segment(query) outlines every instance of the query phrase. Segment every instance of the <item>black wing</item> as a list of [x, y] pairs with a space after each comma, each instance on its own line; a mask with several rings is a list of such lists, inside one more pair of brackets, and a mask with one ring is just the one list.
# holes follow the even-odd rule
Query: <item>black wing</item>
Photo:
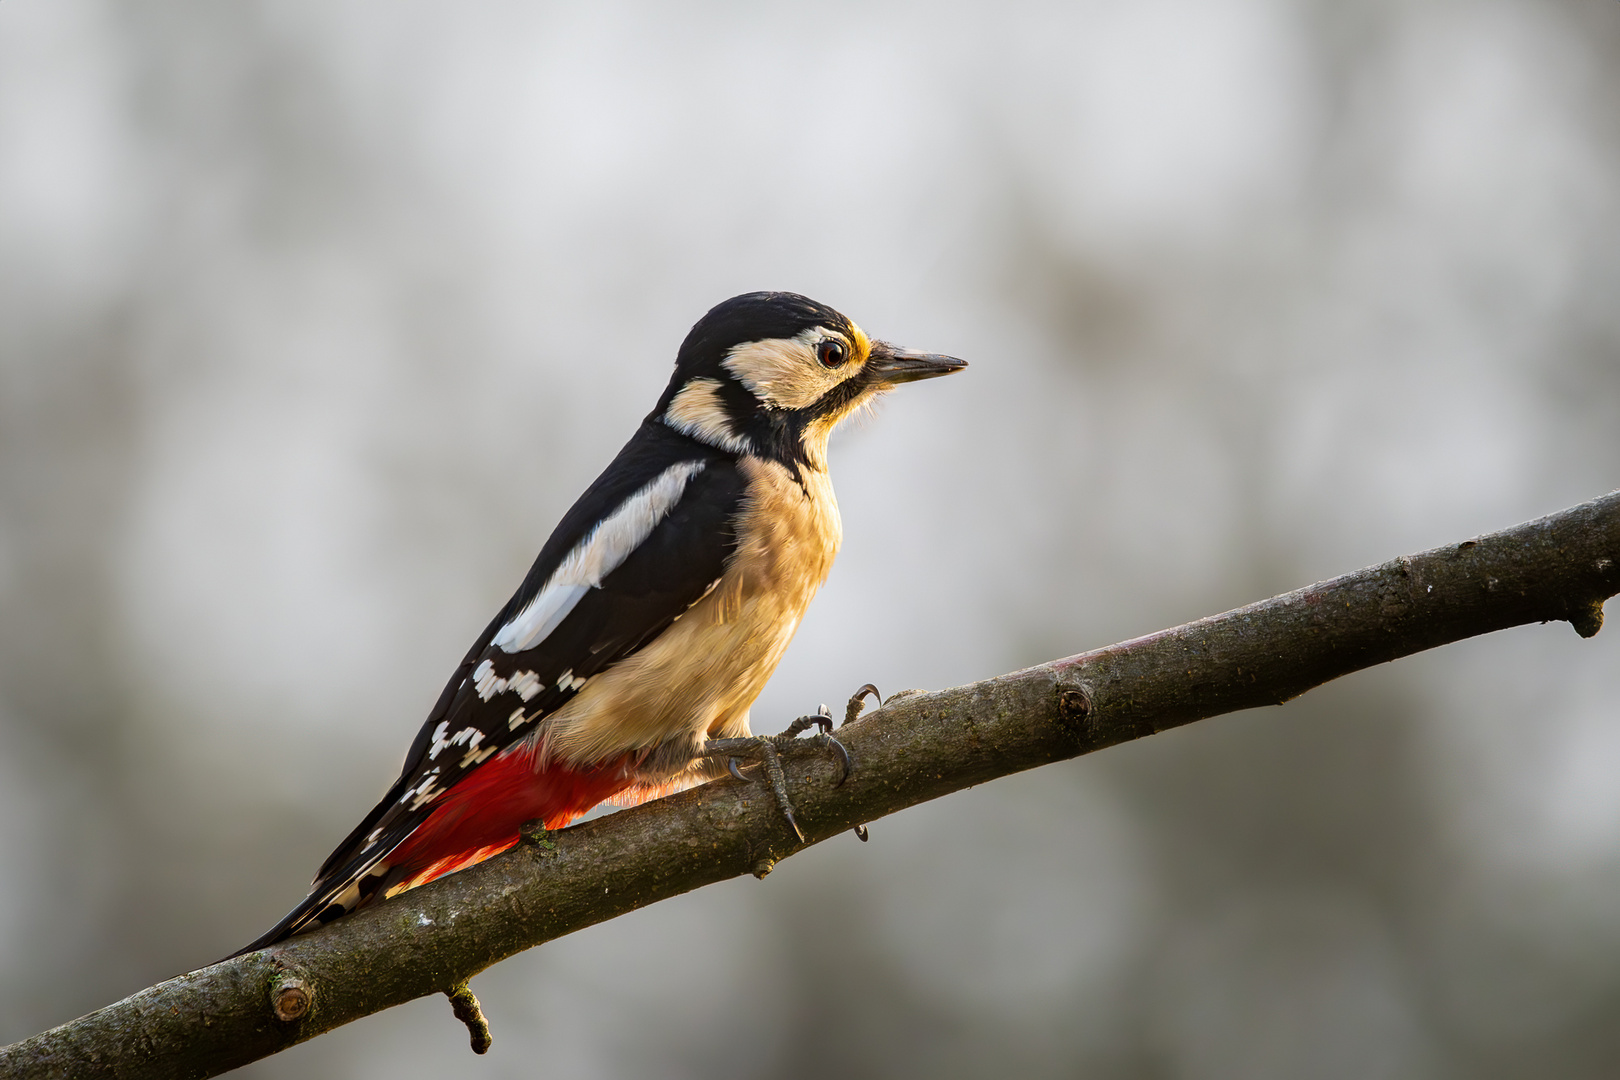
[[[251, 951], [291, 935], [314, 921], [328, 921], [362, 903], [381, 883], [383, 877], [366, 875], [431, 814], [437, 798], [489, 757], [533, 733], [539, 722], [571, 700], [585, 680], [636, 652], [700, 599], [719, 578], [736, 545], [735, 523], [745, 484], [734, 457], [691, 440], [653, 421], [642, 428], [560, 522], [518, 591], [478, 638], [448, 682], [408, 752], [400, 776], [378, 804], [321, 866], [309, 896], [274, 928], [242, 951]], [[686, 463], [690, 474], [678, 499], [640, 544], [595, 587], [585, 588], [560, 622], [526, 649], [509, 653], [495, 642], [502, 629], [540, 595], [566, 557], [611, 513], [671, 468]]]

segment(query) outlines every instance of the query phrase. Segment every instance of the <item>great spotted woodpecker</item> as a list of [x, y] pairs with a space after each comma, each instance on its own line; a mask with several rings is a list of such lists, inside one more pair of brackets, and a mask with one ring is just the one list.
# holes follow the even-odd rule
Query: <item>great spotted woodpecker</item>
[[377, 805], [320, 867], [308, 897], [239, 956], [494, 855], [516, 844], [526, 822], [559, 828], [605, 800], [631, 804], [717, 776], [750, 741], [749, 708], [778, 664], [840, 546], [841, 524], [827, 469], [830, 431], [853, 411], [901, 383], [948, 374], [967, 366], [953, 357], [911, 352], [874, 340], [836, 310], [791, 292], [758, 292], [735, 297], [713, 308], [693, 327], [679, 350], [671, 383], [636, 433], [557, 525], [519, 589], [474, 642], [411, 745], [399, 777]]

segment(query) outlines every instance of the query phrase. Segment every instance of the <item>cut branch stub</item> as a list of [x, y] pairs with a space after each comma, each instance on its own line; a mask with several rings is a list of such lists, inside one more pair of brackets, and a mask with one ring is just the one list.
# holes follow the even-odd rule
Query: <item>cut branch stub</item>
[[1083, 733], [1092, 708], [1090, 695], [1080, 686], [1060, 690], [1058, 705], [1058, 721], [1077, 735]]
[[298, 1021], [308, 1014], [312, 1005], [313, 991], [304, 980], [294, 977], [289, 977], [275, 984], [271, 995], [272, 1011], [277, 1020], [286, 1023]]

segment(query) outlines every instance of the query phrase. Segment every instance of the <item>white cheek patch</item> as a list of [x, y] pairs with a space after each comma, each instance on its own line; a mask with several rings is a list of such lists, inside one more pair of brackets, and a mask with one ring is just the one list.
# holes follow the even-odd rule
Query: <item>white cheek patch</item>
[[719, 380], [706, 377], [692, 378], [675, 396], [662, 419], [673, 429], [705, 443], [739, 454], [752, 453], [752, 445], [748, 439], [735, 433], [730, 418], [720, 394]]
[[595, 527], [564, 559], [534, 599], [497, 631], [491, 642], [509, 654], [534, 648], [562, 622], [590, 588], [600, 588], [603, 578], [622, 565], [677, 504], [690, 480], [704, 469], [705, 463], [697, 460], [671, 466], [628, 499], [608, 517]]
[[820, 327], [814, 327], [791, 338], [768, 339], [740, 344], [730, 350], [722, 364], [768, 408], [799, 409], [808, 407], [861, 368], [861, 364], [853, 361], [832, 369], [822, 366], [817, 357], [817, 346], [824, 340], [840, 341], [848, 349], [852, 347], [843, 337]]

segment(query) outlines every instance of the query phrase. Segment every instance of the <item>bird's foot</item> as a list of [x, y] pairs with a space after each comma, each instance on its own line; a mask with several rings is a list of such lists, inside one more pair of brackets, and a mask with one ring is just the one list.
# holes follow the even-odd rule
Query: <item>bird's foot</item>
[[[738, 766], [739, 759], [754, 761], [761, 766], [781, 811], [801, 843], [805, 837], [797, 821], [787, 789], [780, 755], [791, 746], [819, 744], [837, 758], [842, 770], [838, 780], [839, 785], [848, 776], [851, 766], [849, 755], [841, 743], [831, 736], [832, 718], [824, 705], [818, 714], [797, 719], [782, 733], [774, 737], [758, 736], [712, 740], [705, 743], [703, 757], [726, 759], [728, 771], [738, 780], [745, 780]], [[812, 725], [823, 729], [814, 736], [801, 742], [796, 737]]]
[[[710, 758], [726, 757], [728, 770], [735, 779], [746, 780], [738, 766], [739, 759], [758, 762], [785, 818], [801, 842], [805, 839], [786, 788], [785, 777], [781, 764], [781, 755], [791, 747], [816, 746], [835, 758], [842, 769], [835, 786], [841, 785], [851, 773], [853, 766], [848, 750], [831, 733], [834, 726], [833, 715], [824, 703], [816, 713], [797, 718], [781, 733], [772, 737], [755, 736], [707, 741], [702, 756]], [[878, 697], [878, 691], [870, 684], [865, 684], [851, 697], [846, 708], [845, 723], [849, 723], [861, 712], [866, 696]], [[818, 732], [807, 739], [799, 739], [800, 734], [812, 728], [819, 728]], [[855, 832], [863, 841], [868, 838], [864, 826], [857, 826]]]

